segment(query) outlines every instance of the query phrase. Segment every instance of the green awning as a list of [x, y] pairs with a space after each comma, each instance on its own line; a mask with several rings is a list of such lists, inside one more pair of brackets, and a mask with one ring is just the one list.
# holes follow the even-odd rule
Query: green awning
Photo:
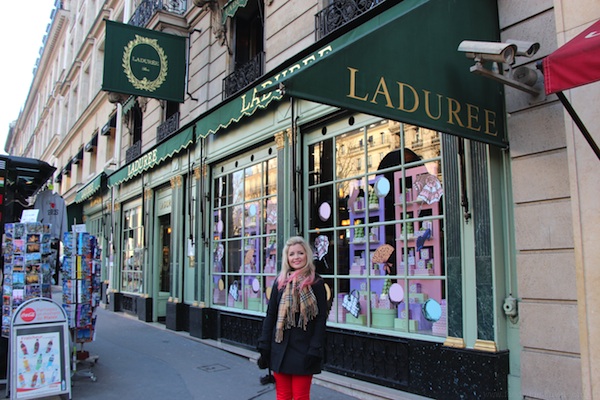
[[157, 145], [127, 165], [116, 171], [108, 177], [108, 187], [112, 187], [128, 180], [158, 165], [175, 154], [186, 148], [195, 142], [194, 130], [194, 126], [192, 125], [187, 127], [169, 139]]
[[106, 185], [106, 174], [103, 172], [96, 176], [93, 180], [87, 184], [81, 189], [77, 191], [75, 199], [75, 203], [80, 203], [86, 200], [96, 193], [101, 188]]
[[241, 95], [228, 99], [195, 119], [197, 137], [205, 137], [224, 129], [287, 95], [372, 115], [412, 124], [503, 147], [507, 146], [504, 115], [504, 97], [503, 86], [495, 81], [472, 75], [469, 70], [473, 62], [456, 50], [461, 40], [497, 40], [499, 36], [497, 11], [494, 3], [457, 0], [450, 2], [439, 0], [405, 0], [395, 4], [383, 3], [363, 15], [366, 22], [360, 17], [306, 49], [274, 70], [273, 74]]
[[248, 0], [229, 0], [223, 7], [223, 12], [222, 23], [225, 24], [227, 17], [231, 17], [233, 18], [238, 9], [241, 8], [245, 7], [247, 4]]
[[128, 113], [135, 104], [136, 98], [136, 96], [129, 96], [127, 100], [123, 103], [122, 108], [122, 114], [124, 115]]
[[507, 146], [504, 116], [504, 97], [502, 84], [473, 75], [468, 71], [473, 62], [456, 50], [461, 40], [496, 40], [499, 36], [496, 2], [457, 0], [451, 2], [439, 0], [404, 0], [350, 31], [320, 46], [322, 58], [308, 61], [307, 67], [290, 74], [283, 82], [285, 95], [408, 123], [503, 147]]

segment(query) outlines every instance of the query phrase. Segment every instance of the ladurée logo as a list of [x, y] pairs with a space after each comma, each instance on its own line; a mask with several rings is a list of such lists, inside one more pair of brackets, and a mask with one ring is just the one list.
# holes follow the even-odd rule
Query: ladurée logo
[[122, 65], [125, 73], [130, 83], [137, 89], [152, 92], [159, 88], [166, 80], [168, 69], [168, 62], [167, 57], [162, 47], [158, 44], [158, 40], [145, 37], [139, 35], [135, 35], [135, 39], [130, 41], [124, 49], [122, 61]]

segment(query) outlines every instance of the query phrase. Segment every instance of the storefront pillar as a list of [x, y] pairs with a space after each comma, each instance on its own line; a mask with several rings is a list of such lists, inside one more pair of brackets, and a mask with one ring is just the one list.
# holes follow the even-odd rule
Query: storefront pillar
[[189, 306], [181, 302], [177, 299], [172, 299], [172, 301], [167, 302], [166, 317], [166, 328], [171, 330], [178, 331], [189, 331]]
[[116, 292], [113, 292], [109, 293], [109, 310], [114, 312], [118, 312], [122, 310], [122, 293]]
[[146, 322], [152, 322], [153, 310], [152, 304], [154, 299], [146, 295], [147, 296], [142, 296], [137, 298], [137, 316], [139, 320]]

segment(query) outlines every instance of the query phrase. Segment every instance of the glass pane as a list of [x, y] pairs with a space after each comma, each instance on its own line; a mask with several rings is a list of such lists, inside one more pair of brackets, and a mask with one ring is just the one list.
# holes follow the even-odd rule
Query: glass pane
[[329, 185], [325, 186], [322, 186], [315, 188], [309, 190], [308, 209], [309, 207], [309, 223], [310, 229], [325, 228], [329, 228], [334, 226], [334, 215], [333, 211], [335, 206], [333, 192], [333, 186]]
[[336, 137], [336, 148], [337, 152], [336, 163], [336, 175], [337, 179], [344, 179], [364, 172], [365, 163], [364, 138], [364, 134], [362, 130], [356, 130]]
[[243, 188], [244, 180], [244, 175], [243, 171], [237, 171], [232, 174], [230, 182], [231, 183], [230, 192], [232, 196], [232, 201], [234, 204], [243, 201], [244, 187]]
[[271, 159], [266, 162], [267, 167], [267, 171], [265, 175], [265, 195], [269, 196], [271, 195], [275, 195], [277, 191], [277, 159]]
[[263, 219], [265, 221], [264, 228], [264, 233], [271, 235], [275, 235], [277, 226], [277, 197], [271, 197], [266, 200], [265, 215]]
[[262, 196], [262, 188], [263, 184], [262, 179], [263, 176], [262, 171], [262, 164], [257, 164], [249, 167], [244, 170], [245, 174], [244, 186], [245, 194], [245, 200], [255, 199]]

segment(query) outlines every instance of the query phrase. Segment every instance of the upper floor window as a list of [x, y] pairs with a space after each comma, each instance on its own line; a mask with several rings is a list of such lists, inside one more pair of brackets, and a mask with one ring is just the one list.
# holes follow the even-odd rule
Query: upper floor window
[[246, 6], [237, 10], [232, 22], [233, 60], [232, 58], [233, 72], [223, 80], [223, 98], [227, 98], [250, 84], [262, 76], [264, 72], [264, 5], [262, 0], [249, 0]]

